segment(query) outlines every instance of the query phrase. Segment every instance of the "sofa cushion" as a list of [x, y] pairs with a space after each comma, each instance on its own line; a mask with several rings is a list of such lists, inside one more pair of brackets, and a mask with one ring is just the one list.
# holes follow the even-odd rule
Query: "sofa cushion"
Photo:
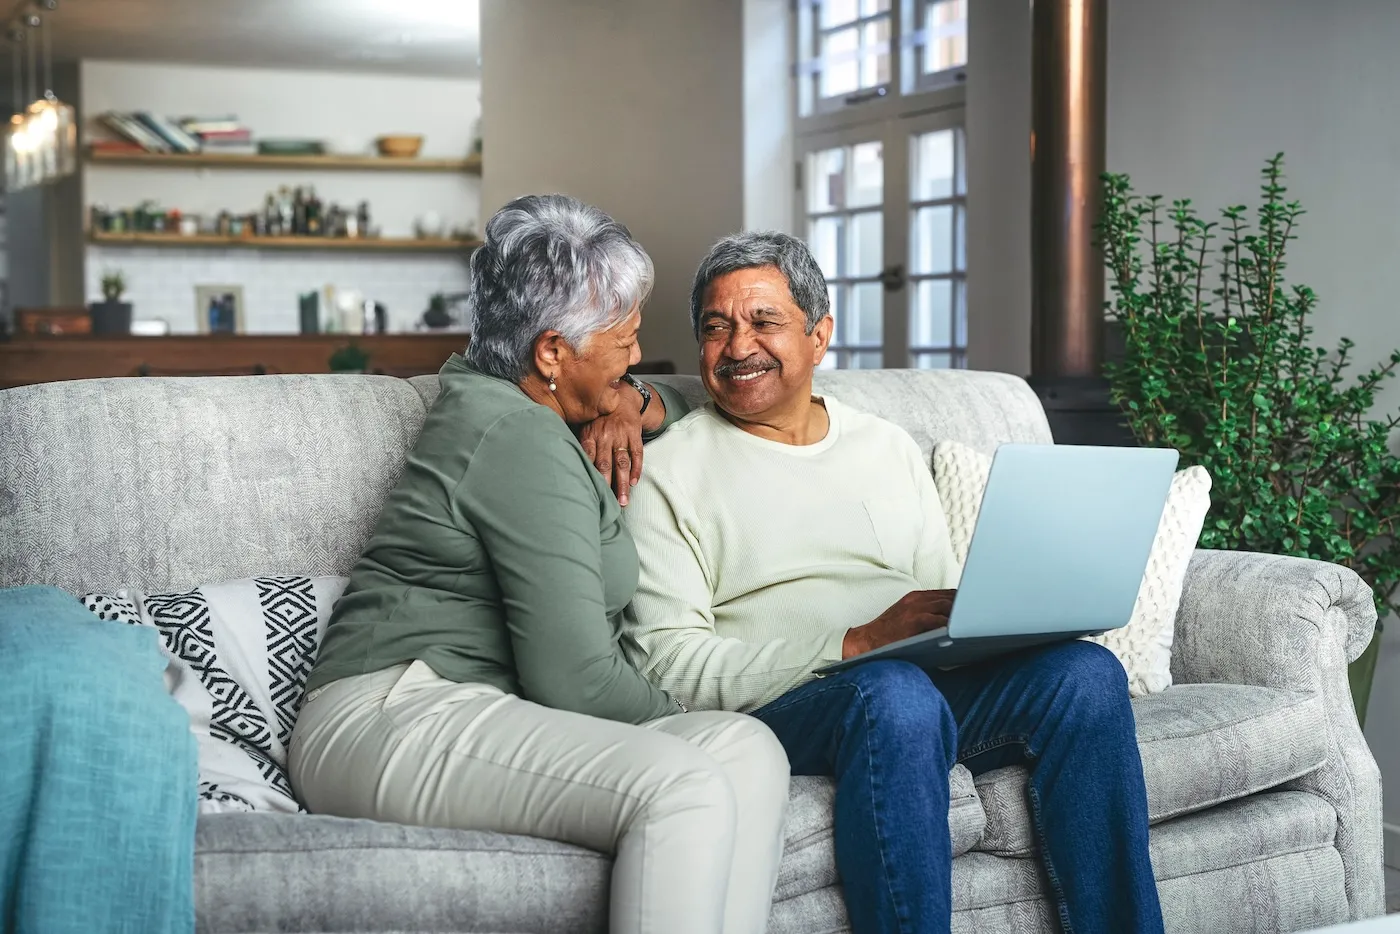
[[[834, 861], [833, 817], [834, 783], [829, 777], [796, 776], [792, 779], [785, 836], [785, 847], [774, 900], [780, 902], [835, 884], [837, 880]], [[970, 773], [959, 764], [949, 773], [950, 805], [949, 822], [953, 855], [958, 856], [970, 850], [982, 835], [985, 819]]]
[[201, 814], [238, 810], [298, 812], [301, 808], [294, 797], [287, 770], [287, 749], [306, 683], [333, 606], [347, 585], [345, 577], [255, 577], [203, 586], [185, 593], [147, 594], [133, 588], [82, 596], [82, 602], [99, 617], [155, 628], [168, 662], [165, 678], [167, 689], [187, 712], [199, 747], [199, 807]]
[[399, 931], [510, 932], [517, 934], [605, 931], [611, 860], [593, 851], [541, 839], [483, 832], [434, 829], [316, 815], [245, 813], [201, 816], [196, 833], [195, 880], [197, 930], [210, 933], [261, 931], [370, 932]]
[[[1152, 830], [1151, 855], [1168, 930], [1194, 932], [1301, 930], [1347, 917], [1340, 860], [1333, 846], [1337, 824], [1336, 810], [1324, 800], [1307, 792], [1289, 791], [1259, 794], [1160, 825]], [[1043, 876], [1036, 860], [972, 852], [953, 862], [954, 932], [999, 931], [1035, 932], [1059, 930], [1044, 895]], [[797, 928], [777, 929], [769, 925], [774, 934], [796, 934]]]
[[[1149, 819], [1155, 823], [1272, 788], [1321, 766], [1326, 756], [1324, 710], [1320, 696], [1253, 686], [1222, 684], [1186, 684], [1133, 701], [1148, 796]], [[1035, 851], [1025, 787], [1027, 771], [1015, 765], [978, 775], [976, 785], [988, 826], [975, 850], [1003, 855], [1023, 856]]]

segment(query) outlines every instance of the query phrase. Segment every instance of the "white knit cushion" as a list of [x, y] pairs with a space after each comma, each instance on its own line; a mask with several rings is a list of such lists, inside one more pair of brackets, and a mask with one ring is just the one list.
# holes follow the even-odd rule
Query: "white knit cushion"
[[[1180, 602], [1186, 571], [1210, 506], [1211, 479], [1204, 467], [1194, 466], [1175, 473], [1129, 624], [1089, 639], [1111, 649], [1127, 671], [1131, 695], [1138, 696], [1159, 692], [1171, 685], [1170, 661], [1176, 613]], [[964, 564], [993, 458], [957, 442], [945, 441], [936, 444], [932, 461], [935, 481], [948, 522], [952, 547], [959, 563]]]

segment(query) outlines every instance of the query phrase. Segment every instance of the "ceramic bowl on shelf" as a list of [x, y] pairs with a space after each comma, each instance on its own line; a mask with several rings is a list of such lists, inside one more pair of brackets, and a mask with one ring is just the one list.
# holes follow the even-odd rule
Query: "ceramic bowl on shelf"
[[381, 156], [396, 157], [416, 157], [420, 151], [424, 140], [423, 135], [385, 135], [377, 138], [376, 143], [377, 150]]

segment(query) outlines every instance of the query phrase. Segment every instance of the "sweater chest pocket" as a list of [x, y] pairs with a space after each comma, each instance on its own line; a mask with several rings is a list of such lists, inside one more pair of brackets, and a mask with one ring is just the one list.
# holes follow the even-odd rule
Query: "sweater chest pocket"
[[915, 554], [922, 531], [923, 518], [916, 503], [908, 499], [887, 497], [876, 497], [863, 500], [865, 513], [879, 545], [882, 563], [891, 569], [912, 574]]

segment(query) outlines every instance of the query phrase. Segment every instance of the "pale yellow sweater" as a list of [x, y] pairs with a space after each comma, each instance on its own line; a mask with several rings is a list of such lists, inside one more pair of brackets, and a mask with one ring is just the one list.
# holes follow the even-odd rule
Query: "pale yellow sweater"
[[752, 711], [811, 678], [813, 669], [840, 658], [845, 631], [871, 621], [911, 590], [954, 587], [960, 571], [949, 543], [948, 525], [926, 462], [910, 435], [886, 420], [855, 411], [828, 397], [829, 432], [817, 445], [793, 446], [758, 438], [726, 422], [710, 404], [691, 413], [648, 447], [643, 476], [624, 514], [640, 555], [640, 584], [624, 619], [624, 644], [632, 660], [658, 685], [693, 709]]

